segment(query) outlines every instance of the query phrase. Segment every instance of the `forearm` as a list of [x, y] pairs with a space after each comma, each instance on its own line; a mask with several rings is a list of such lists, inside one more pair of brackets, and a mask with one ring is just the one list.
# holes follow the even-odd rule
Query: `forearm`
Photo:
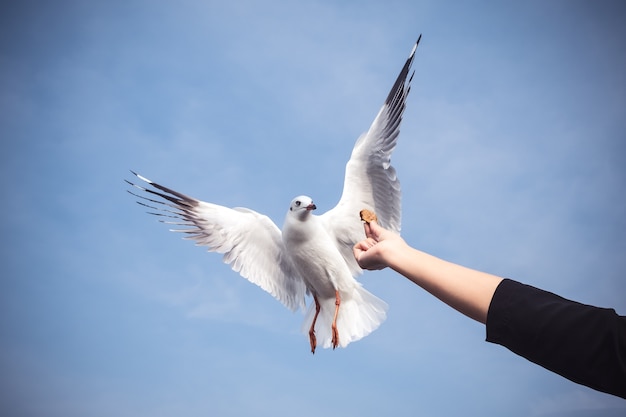
[[486, 322], [487, 314], [492, 297], [502, 278], [486, 273], [478, 271], [449, 262], [420, 251], [406, 245], [399, 250], [391, 251], [385, 254], [389, 267], [406, 277], [425, 290], [447, 304], [465, 315], [482, 323]]

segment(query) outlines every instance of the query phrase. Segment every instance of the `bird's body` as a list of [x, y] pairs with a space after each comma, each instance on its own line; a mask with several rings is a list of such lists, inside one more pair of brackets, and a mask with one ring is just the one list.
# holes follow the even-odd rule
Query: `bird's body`
[[340, 290], [344, 291], [348, 290], [346, 276], [353, 280], [349, 269], [341, 255], [337, 249], [336, 244], [323, 225], [320, 218], [309, 212], [305, 218], [300, 220], [288, 214], [282, 230], [282, 239], [285, 246], [285, 252], [288, 258], [295, 267], [298, 274], [304, 281], [308, 290], [319, 297], [326, 298], [335, 297], [335, 291]]
[[[308, 196], [301, 196], [294, 199], [287, 214], [282, 231], [282, 237], [286, 255], [295, 268], [298, 275], [302, 277], [308, 291], [315, 299], [304, 322], [303, 330], [315, 333], [315, 338], [321, 341], [323, 347], [345, 346], [352, 341], [360, 339], [378, 327], [386, 317], [387, 304], [365, 290], [353, 276], [350, 265], [354, 260], [351, 254], [346, 260], [340, 251], [341, 243], [333, 233], [334, 228], [326, 226], [324, 216], [316, 216], [312, 212], [316, 207]], [[333, 322], [340, 337], [333, 339]], [[318, 313], [320, 317], [316, 317], [316, 306], [320, 307]], [[312, 352], [316, 344], [312, 341]], [[338, 308], [338, 301], [342, 309]]]
[[357, 140], [346, 168], [343, 193], [339, 202], [334, 208], [319, 216], [312, 213], [316, 208], [311, 197], [297, 196], [291, 203], [281, 231], [268, 217], [246, 208], [229, 208], [195, 199], [155, 183], [136, 173], [137, 177], [153, 186], [146, 189], [129, 181], [131, 185], [157, 198], [138, 196], [161, 207], [140, 203], [159, 211], [152, 214], [176, 219], [165, 223], [186, 227], [175, 231], [184, 233], [191, 239], [215, 252], [224, 253], [224, 261], [244, 277], [264, 289], [292, 310], [305, 307], [305, 297], [308, 293], [314, 298], [304, 320], [303, 328], [309, 335], [313, 353], [318, 344], [324, 347], [344, 347], [372, 332], [386, 319], [386, 303], [365, 290], [355, 277], [362, 272], [352, 255], [352, 246], [365, 237], [358, 211], [367, 209], [377, 213], [381, 225], [399, 233], [401, 216], [399, 183], [394, 169], [390, 163], [390, 155], [395, 147], [411, 79], [408, 75], [419, 38], [384, 104], [368, 131]]

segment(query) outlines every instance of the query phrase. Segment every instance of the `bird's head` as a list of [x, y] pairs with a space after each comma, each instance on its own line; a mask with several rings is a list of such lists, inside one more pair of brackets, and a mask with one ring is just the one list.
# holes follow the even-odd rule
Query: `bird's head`
[[307, 196], [298, 196], [292, 200], [289, 209], [289, 214], [298, 218], [302, 220], [308, 216], [316, 207], [311, 198]]

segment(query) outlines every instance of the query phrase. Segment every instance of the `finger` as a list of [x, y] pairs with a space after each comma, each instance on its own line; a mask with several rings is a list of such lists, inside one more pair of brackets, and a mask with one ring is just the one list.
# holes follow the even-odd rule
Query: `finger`
[[380, 233], [382, 229], [378, 224], [376, 220], [374, 220], [368, 223], [365, 223], [365, 233], [367, 237], [376, 240], [374, 241], [379, 241]]
[[362, 251], [366, 251], [368, 250], [376, 244], [376, 242], [370, 238], [369, 238], [356, 243], [353, 247], [353, 249]]
[[353, 246], [353, 254], [355, 259], [359, 262], [361, 257], [369, 248], [366, 244], [365, 242], [360, 242]]
[[369, 222], [365, 222], [364, 225], [364, 231], [367, 238], [371, 238], [371, 229], [370, 224]]

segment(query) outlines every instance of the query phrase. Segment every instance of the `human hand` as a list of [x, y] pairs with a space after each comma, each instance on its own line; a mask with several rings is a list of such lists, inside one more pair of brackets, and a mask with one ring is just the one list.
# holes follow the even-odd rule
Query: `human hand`
[[354, 245], [353, 249], [354, 257], [361, 268], [371, 270], [378, 270], [383, 269], [389, 266], [388, 258], [394, 251], [399, 249], [402, 245], [406, 245], [403, 239], [398, 235], [378, 225], [377, 221], [371, 221], [364, 224], [366, 239], [361, 241]]

